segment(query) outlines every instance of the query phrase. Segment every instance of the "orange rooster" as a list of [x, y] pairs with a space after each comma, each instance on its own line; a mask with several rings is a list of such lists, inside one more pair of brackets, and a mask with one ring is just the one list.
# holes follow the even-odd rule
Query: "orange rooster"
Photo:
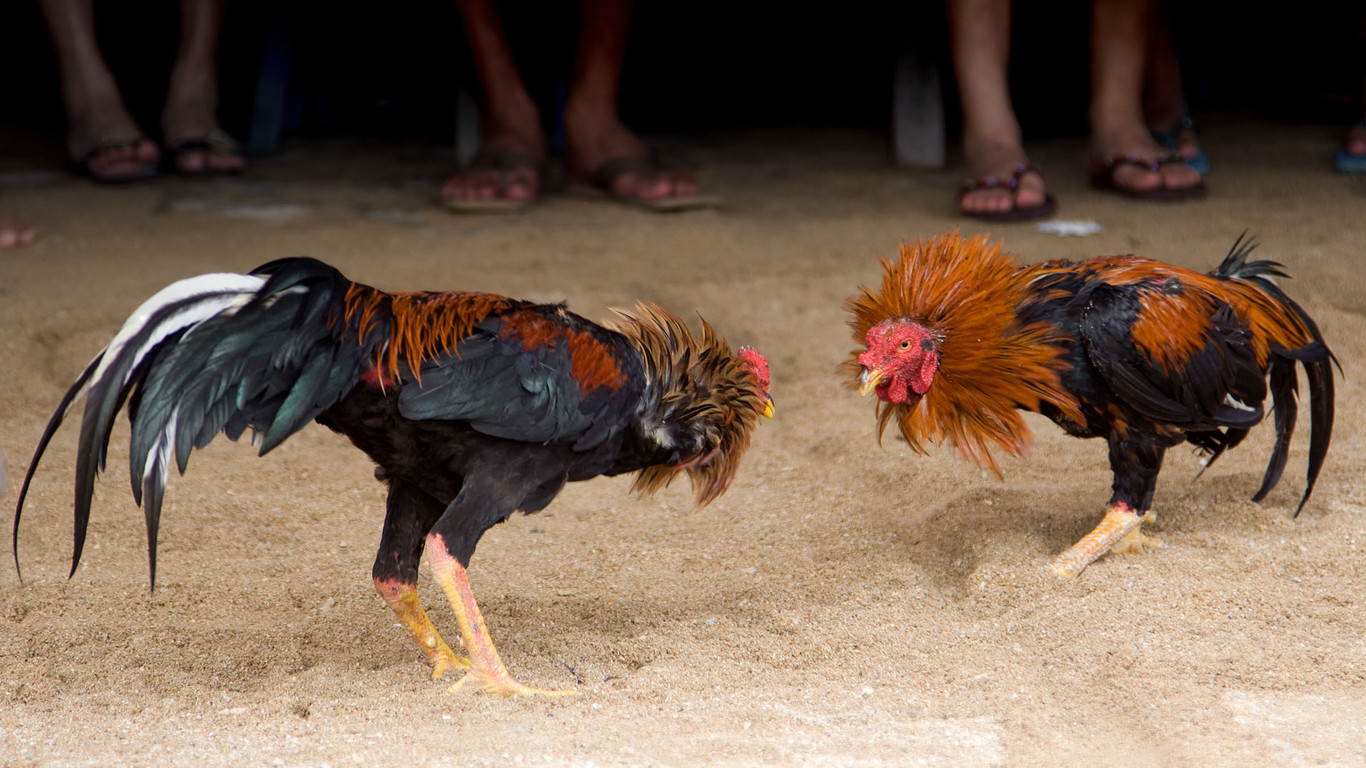
[[897, 261], [885, 260], [881, 290], [864, 289], [846, 303], [858, 348], [847, 363], [862, 394], [877, 393], [879, 436], [893, 419], [917, 453], [948, 438], [968, 460], [1001, 474], [990, 449], [1024, 456], [1032, 438], [1018, 410], [1041, 412], [1075, 437], [1107, 439], [1114, 489], [1106, 514], [1095, 530], [1051, 562], [1055, 572], [1074, 577], [1110, 549], [1134, 550], [1162, 544], [1141, 534], [1165, 450], [1186, 440], [1208, 454], [1204, 467], [1238, 444], [1261, 419], [1268, 390], [1275, 406], [1276, 444], [1255, 501], [1259, 501], [1279, 482], [1297, 416], [1297, 362], [1305, 368], [1310, 393], [1311, 433], [1307, 481], [1296, 515], [1310, 496], [1329, 446], [1333, 420], [1333, 356], [1312, 319], [1277, 287], [1272, 276], [1285, 276], [1276, 262], [1247, 260], [1254, 245], [1240, 238], [1220, 265], [1209, 275], [1135, 256], [1103, 256], [1076, 262], [1059, 260], [1024, 266], [980, 235], [967, 239], [951, 233], [902, 247]]

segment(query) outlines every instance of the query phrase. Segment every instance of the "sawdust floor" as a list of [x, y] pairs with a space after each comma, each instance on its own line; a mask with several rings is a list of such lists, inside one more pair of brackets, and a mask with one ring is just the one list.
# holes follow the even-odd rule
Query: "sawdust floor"
[[[60, 393], [138, 303], [171, 280], [207, 271], [244, 270], [280, 256], [315, 255], [380, 288], [468, 288], [568, 303], [589, 318], [642, 298], [706, 317], [734, 343], [753, 343], [771, 359], [778, 418], [762, 426], [731, 492], [701, 512], [689, 513], [686, 487], [636, 499], [621, 478], [572, 485], [544, 514], [515, 518], [484, 537], [470, 572], [496, 642], [515, 676], [531, 685], [581, 690], [569, 700], [515, 700], [447, 694], [373, 590], [368, 574], [382, 519], [383, 493], [364, 457], [324, 428], [312, 426], [267, 457], [223, 440], [197, 455], [167, 495], [156, 592], [147, 592], [144, 524], [126, 486], [126, 429], [117, 431], [82, 567], [68, 580], [74, 427], [60, 433], [37, 480], [18, 540], [26, 579], [0, 568], [0, 765], [747, 765], [1121, 766], [1366, 765], [1366, 501], [1361, 364], [1366, 347], [1366, 186], [1327, 170], [1336, 132], [1328, 127], [1209, 123], [1203, 136], [1216, 165], [1208, 201], [1176, 206], [1135, 203], [1086, 187], [1079, 140], [1035, 145], [1065, 219], [1096, 220], [1102, 234], [1064, 239], [1018, 224], [992, 230], [1027, 261], [1129, 251], [1207, 270], [1246, 228], [1295, 276], [1287, 290], [1314, 315], [1341, 360], [1336, 438], [1316, 494], [1297, 521], [1290, 516], [1303, 484], [1306, 437], [1301, 433], [1282, 484], [1263, 504], [1250, 503], [1272, 445], [1267, 424], [1195, 483], [1196, 457], [1185, 448], [1171, 452], [1156, 496], [1157, 532], [1171, 546], [1152, 555], [1104, 557], [1075, 582], [1054, 579], [1046, 562], [1096, 524], [1110, 489], [1104, 444], [1070, 439], [1040, 417], [1031, 461], [1006, 460], [1004, 483], [969, 466], [947, 447], [918, 458], [898, 439], [875, 440], [872, 403], [846, 388], [837, 367], [852, 347], [841, 304], [900, 241], [976, 225], [953, 214], [961, 167], [921, 173], [889, 168], [880, 136], [792, 131], [694, 140], [683, 147], [704, 164], [705, 185], [729, 199], [726, 210], [665, 217], [598, 202], [556, 198], [519, 217], [456, 217], [430, 204], [450, 161], [436, 149], [352, 142], [295, 145], [238, 179], [202, 182], [171, 178], [122, 189], [99, 188], [10, 156], [0, 168], [0, 206], [38, 226], [38, 243], [0, 255], [0, 447], [10, 463], [9, 501]], [[433, 584], [421, 584], [439, 625], [453, 638], [455, 624]]]

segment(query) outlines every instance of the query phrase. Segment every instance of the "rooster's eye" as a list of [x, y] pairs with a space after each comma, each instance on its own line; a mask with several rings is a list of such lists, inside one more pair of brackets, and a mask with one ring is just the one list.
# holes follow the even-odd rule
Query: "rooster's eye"
[[910, 349], [912, 345], [911, 340], [905, 340], [899, 344], [899, 349], [902, 351], [906, 351]]

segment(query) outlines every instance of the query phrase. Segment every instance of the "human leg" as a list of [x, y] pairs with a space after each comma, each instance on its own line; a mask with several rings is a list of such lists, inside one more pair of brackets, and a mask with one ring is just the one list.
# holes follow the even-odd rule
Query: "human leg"
[[1043, 178], [1029, 163], [1022, 144], [1021, 131], [1011, 103], [1008, 80], [1010, 37], [1010, 0], [948, 0], [947, 9], [952, 59], [962, 107], [964, 125], [962, 145], [971, 180], [960, 194], [959, 202], [962, 212], [971, 216], [996, 216], [1018, 211], [1035, 211], [1044, 216], [1048, 199]]
[[1174, 198], [1203, 194], [1205, 188], [1198, 172], [1164, 152], [1147, 129], [1142, 112], [1142, 95], [1146, 56], [1153, 19], [1153, 0], [1095, 0], [1092, 5], [1092, 89], [1090, 111], [1091, 134], [1088, 167], [1097, 185], [1132, 196]]
[[1366, 173], [1366, 12], [1359, 19], [1354, 61], [1360, 66], [1362, 77], [1358, 103], [1359, 115], [1357, 122], [1348, 128], [1341, 145], [1334, 154], [1334, 167], [1338, 172], [1355, 174]]
[[1210, 171], [1209, 157], [1201, 148], [1198, 136], [1187, 105], [1181, 71], [1172, 34], [1171, 21], [1164, 2], [1159, 1], [1149, 40], [1143, 91], [1143, 113], [1149, 129], [1160, 146], [1179, 157], [1203, 175]]
[[39, 0], [39, 5], [49, 29], [59, 69], [62, 97], [69, 124], [68, 153], [80, 172], [98, 181], [128, 181], [154, 174], [160, 156], [155, 144], [146, 138], [127, 109], [114, 79], [99, 51], [95, 31], [93, 0]]
[[575, 64], [564, 113], [567, 174], [572, 182], [597, 186], [614, 198], [662, 210], [715, 206], [718, 198], [697, 195], [699, 184], [694, 173], [666, 168], [657, 163], [638, 136], [620, 121], [618, 109], [619, 88], [632, 9], [632, 0], [581, 0]]
[[217, 119], [218, 95], [217, 64], [218, 44], [227, 0], [180, 0], [180, 39], [162, 116], [163, 138], [175, 170], [190, 175], [229, 173], [240, 171], [245, 164], [241, 147], [219, 127]]
[[441, 196], [446, 205], [457, 210], [488, 210], [500, 204], [513, 209], [529, 204], [539, 195], [547, 153], [546, 140], [540, 124], [539, 113], [521, 78], [496, 11], [490, 0], [455, 0], [463, 24], [482, 92], [480, 116], [480, 150], [474, 161], [448, 179], [441, 190]]

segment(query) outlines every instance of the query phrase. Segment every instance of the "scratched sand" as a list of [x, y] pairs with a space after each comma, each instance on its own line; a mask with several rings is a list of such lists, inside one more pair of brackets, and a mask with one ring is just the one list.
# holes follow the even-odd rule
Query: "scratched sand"
[[[1027, 260], [1130, 251], [1209, 269], [1246, 228], [1295, 275], [1287, 288], [1317, 319], [1342, 362], [1336, 439], [1316, 495], [1297, 521], [1289, 517], [1303, 484], [1303, 435], [1281, 485], [1263, 505], [1249, 503], [1271, 446], [1265, 427], [1194, 484], [1191, 452], [1172, 451], [1156, 499], [1165, 552], [1104, 558], [1074, 582], [1057, 581], [1045, 563], [1096, 523], [1110, 486], [1103, 444], [1069, 439], [1040, 418], [1032, 461], [1005, 461], [1005, 483], [968, 466], [946, 448], [921, 459], [897, 439], [874, 440], [872, 404], [846, 389], [836, 368], [851, 347], [841, 303], [899, 241], [964, 226], [950, 206], [961, 169], [915, 173], [887, 168], [879, 137], [848, 134], [730, 136], [691, 147], [728, 209], [666, 218], [593, 202], [556, 199], [519, 218], [458, 218], [428, 204], [449, 162], [432, 150], [316, 144], [292, 148], [235, 181], [200, 183], [171, 179], [115, 191], [40, 172], [38, 163], [9, 157], [0, 168], [0, 204], [39, 227], [40, 242], [0, 257], [0, 445], [10, 465], [9, 503], [45, 422], [69, 382], [137, 304], [170, 280], [212, 270], [243, 270], [280, 256], [313, 255], [381, 288], [471, 288], [568, 303], [589, 318], [641, 298], [705, 316], [734, 343], [753, 343], [770, 357], [779, 417], [762, 426], [732, 491], [707, 509], [690, 514], [685, 487], [635, 499], [623, 478], [573, 485], [547, 512], [500, 525], [482, 540], [471, 574], [499, 648], [515, 675], [534, 686], [577, 688], [583, 695], [554, 701], [447, 695], [372, 590], [368, 575], [384, 499], [363, 457], [327, 430], [312, 426], [266, 458], [224, 440], [193, 458], [188, 476], [173, 481], [162, 524], [159, 587], [148, 594], [143, 520], [127, 489], [125, 430], [117, 432], [81, 569], [67, 581], [74, 428], [62, 431], [37, 479], [19, 539], [26, 581], [0, 567], [0, 765], [1036, 766], [1366, 766], [1366, 493], [1361, 362], [1366, 352], [1366, 186], [1328, 173], [1332, 129], [1210, 123], [1204, 135], [1217, 167], [1208, 201], [1175, 207], [1135, 204], [1085, 188], [1077, 141], [1036, 147], [1066, 219], [1096, 219], [1102, 235], [1062, 239], [1019, 224], [994, 231]], [[422, 588], [450, 637], [453, 620], [428, 581]]]

